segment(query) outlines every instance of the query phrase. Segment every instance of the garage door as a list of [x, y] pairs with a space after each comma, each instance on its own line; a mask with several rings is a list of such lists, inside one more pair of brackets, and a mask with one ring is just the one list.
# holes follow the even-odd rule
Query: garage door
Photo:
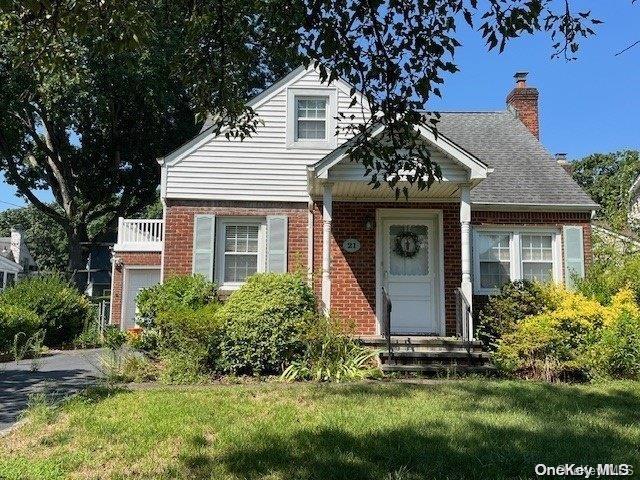
[[160, 269], [156, 268], [152, 269], [127, 269], [125, 275], [125, 282], [124, 309], [122, 322], [125, 329], [135, 327], [135, 322], [136, 306], [135, 301], [136, 297], [140, 290], [154, 285], [160, 282]]

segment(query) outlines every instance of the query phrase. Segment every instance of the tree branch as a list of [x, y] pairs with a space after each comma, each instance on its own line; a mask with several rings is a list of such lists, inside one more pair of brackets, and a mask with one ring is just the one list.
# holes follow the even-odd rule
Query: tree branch
[[616, 55], [613, 56], [618, 56], [627, 51], [631, 49], [637, 45], [640, 44], [640, 40], [638, 40], [625, 48], [622, 50], [614, 54]]

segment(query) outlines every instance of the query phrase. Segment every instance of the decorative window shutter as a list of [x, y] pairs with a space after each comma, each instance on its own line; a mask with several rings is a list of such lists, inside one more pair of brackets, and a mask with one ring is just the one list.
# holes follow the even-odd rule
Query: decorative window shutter
[[287, 246], [288, 216], [267, 216], [267, 262], [266, 269], [268, 272], [283, 273], [287, 271]]
[[579, 278], [583, 278], [585, 273], [583, 242], [583, 229], [579, 226], [563, 226], [564, 253], [564, 272], [565, 285], [570, 288], [574, 287], [573, 278], [576, 274]]
[[213, 281], [214, 255], [215, 233], [215, 215], [195, 215], [194, 220], [193, 248], [192, 273], [202, 275], [209, 281]]

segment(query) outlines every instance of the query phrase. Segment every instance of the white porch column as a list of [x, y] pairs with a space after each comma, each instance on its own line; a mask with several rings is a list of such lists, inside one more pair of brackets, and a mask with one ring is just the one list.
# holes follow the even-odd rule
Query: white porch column
[[461, 190], [460, 217], [461, 229], [461, 261], [462, 271], [461, 288], [470, 306], [472, 305], [471, 259], [471, 233], [470, 224], [471, 220], [470, 189], [469, 185], [462, 185]]
[[322, 300], [325, 313], [328, 313], [330, 309], [331, 297], [331, 236], [332, 214], [332, 183], [325, 183], [323, 191], [323, 232], [322, 265]]

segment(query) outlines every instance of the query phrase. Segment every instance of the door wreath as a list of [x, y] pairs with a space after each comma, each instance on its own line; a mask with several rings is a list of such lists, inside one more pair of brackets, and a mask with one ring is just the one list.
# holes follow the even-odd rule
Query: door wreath
[[412, 258], [416, 256], [420, 250], [420, 241], [418, 236], [414, 233], [409, 231], [405, 231], [396, 235], [395, 240], [394, 252], [398, 255], [404, 258]]

